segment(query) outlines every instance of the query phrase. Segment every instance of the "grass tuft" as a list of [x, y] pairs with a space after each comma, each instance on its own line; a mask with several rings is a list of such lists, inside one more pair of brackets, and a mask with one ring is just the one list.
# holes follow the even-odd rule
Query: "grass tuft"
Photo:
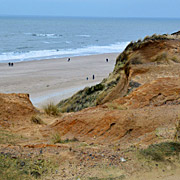
[[159, 64], [163, 62], [168, 62], [168, 57], [167, 59], [168, 55], [167, 52], [163, 52], [159, 55], [157, 55], [153, 61]]
[[54, 103], [51, 103], [47, 104], [47, 105], [43, 107], [44, 111], [47, 115], [58, 116], [60, 115], [60, 111], [57, 105], [52, 104]]
[[34, 114], [31, 118], [31, 122], [35, 124], [45, 124], [39, 116], [35, 115]]
[[52, 142], [53, 144], [60, 143], [61, 143], [61, 136], [57, 133], [53, 135], [52, 138]]

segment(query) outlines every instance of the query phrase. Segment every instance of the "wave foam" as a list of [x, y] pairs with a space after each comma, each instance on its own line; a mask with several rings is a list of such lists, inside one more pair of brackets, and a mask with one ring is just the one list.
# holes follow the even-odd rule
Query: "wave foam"
[[79, 37], [86, 37], [87, 38], [92, 36], [89, 35], [76, 35]]
[[129, 42], [122, 42], [120, 43], [112, 44], [108, 46], [90, 46], [82, 48], [72, 49], [65, 49], [47, 50], [34, 51], [24, 52], [12, 52], [4, 53], [0, 54], [0, 62], [14, 61], [15, 62], [26, 61], [35, 60], [46, 59], [55, 58], [59, 58], [71, 56], [71, 57], [76, 56], [80, 56], [97, 54], [110, 53], [118, 53], [122, 52]]
[[48, 33], [50, 34], [36, 33], [26, 33], [24, 34], [29, 35], [37, 37], [48, 37], [49, 38], [60, 37], [63, 35], [59, 34], [52, 34]]

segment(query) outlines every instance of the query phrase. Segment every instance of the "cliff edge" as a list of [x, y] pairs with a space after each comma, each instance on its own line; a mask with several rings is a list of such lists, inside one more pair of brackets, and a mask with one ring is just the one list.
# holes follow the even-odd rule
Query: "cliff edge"
[[[60, 102], [58, 106], [62, 112], [66, 112], [79, 111], [88, 107], [92, 107], [97, 105], [101, 105], [105, 103], [110, 102], [118, 98], [126, 96], [132, 91], [138, 87], [157, 78], [163, 77], [174, 76], [173, 72], [168, 70], [170, 67], [180, 63], [180, 39], [178, 33], [173, 35], [154, 35], [150, 37], [148, 36], [143, 39], [145, 40], [139, 40], [136, 42], [131, 42], [122, 53], [118, 56], [116, 60], [116, 64], [113, 72], [109, 74], [109, 77], [105, 79], [100, 83], [94, 86], [90, 87], [86, 87], [85, 89], [78, 92], [76, 94], [69, 98]], [[160, 69], [161, 72], [155, 72]], [[138, 78], [136, 77], [141, 76]]]

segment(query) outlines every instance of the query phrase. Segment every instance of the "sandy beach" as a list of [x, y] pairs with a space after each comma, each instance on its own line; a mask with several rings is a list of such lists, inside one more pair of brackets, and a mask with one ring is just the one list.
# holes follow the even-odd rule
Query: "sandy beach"
[[[40, 107], [50, 102], [58, 103], [61, 100], [70, 96], [79, 90], [84, 88], [84, 87], [93, 85], [99, 82], [106, 77], [107, 77], [110, 72], [112, 72], [114, 67], [116, 58], [118, 55], [117, 53], [107, 54], [95, 55], [76, 57], [72, 57], [69, 63], [66, 58], [53, 59], [45, 60], [40, 60], [30, 61], [15, 63], [13, 67], [9, 67], [7, 63], [0, 63], [0, 93], [26, 93], [30, 94], [30, 98], [35, 106]], [[95, 80], [92, 79], [93, 74], [95, 75]], [[106, 62], [106, 58], [108, 58], [110, 62]], [[88, 80], [86, 79], [88, 76]]]

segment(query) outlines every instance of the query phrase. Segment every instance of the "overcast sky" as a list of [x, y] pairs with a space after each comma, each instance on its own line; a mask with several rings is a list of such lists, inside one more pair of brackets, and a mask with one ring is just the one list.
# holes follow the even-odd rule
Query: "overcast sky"
[[74, 16], [107, 17], [163, 17], [176, 18], [180, 18], [180, 0], [0, 0], [0, 15], [29, 15], [52, 16]]

